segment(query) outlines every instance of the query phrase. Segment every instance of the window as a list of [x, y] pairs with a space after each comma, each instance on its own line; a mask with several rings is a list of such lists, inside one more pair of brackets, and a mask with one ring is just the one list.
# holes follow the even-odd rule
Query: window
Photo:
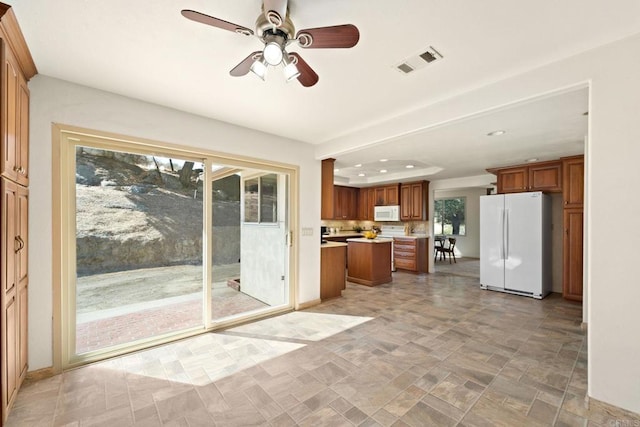
[[244, 222], [265, 223], [277, 223], [277, 174], [267, 174], [259, 177], [245, 180], [244, 191]]
[[452, 198], [435, 200], [434, 205], [434, 235], [459, 235], [461, 236], [466, 234], [465, 216], [466, 210], [466, 197], [460, 197], [458, 198]]

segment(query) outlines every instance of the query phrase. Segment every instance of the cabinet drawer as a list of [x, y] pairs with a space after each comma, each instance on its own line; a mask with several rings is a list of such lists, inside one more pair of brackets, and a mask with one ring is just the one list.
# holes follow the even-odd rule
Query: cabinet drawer
[[411, 244], [399, 243], [394, 243], [394, 251], [408, 251], [415, 252], [416, 248], [416, 247], [415, 243]]
[[416, 263], [415, 258], [411, 259], [398, 258], [400, 259], [395, 259], [395, 266], [396, 268], [410, 270], [415, 271], [416, 269]]
[[394, 259], [397, 258], [402, 258], [415, 260], [416, 257], [415, 252], [398, 251], [394, 251]]

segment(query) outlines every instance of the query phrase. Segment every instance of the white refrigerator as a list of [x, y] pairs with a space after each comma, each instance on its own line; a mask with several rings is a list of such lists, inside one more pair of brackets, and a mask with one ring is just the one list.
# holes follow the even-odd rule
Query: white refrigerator
[[551, 290], [551, 208], [549, 196], [540, 192], [520, 193], [480, 196], [480, 283], [482, 289], [492, 290], [528, 296], [539, 299], [544, 298]]

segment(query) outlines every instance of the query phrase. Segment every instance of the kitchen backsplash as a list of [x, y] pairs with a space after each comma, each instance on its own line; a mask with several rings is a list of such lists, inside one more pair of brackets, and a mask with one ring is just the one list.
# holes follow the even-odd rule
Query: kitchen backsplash
[[412, 234], [429, 234], [430, 225], [430, 221], [390, 222], [385, 222], [363, 221], [351, 220], [347, 221], [341, 220], [322, 220], [321, 225], [331, 228], [338, 228], [342, 231], [350, 231], [358, 226], [365, 230], [369, 230], [374, 226], [380, 227], [384, 225], [408, 225]]

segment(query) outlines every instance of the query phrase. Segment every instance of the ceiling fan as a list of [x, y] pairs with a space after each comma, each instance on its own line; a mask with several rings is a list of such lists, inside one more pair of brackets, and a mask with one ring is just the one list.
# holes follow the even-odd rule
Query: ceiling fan
[[254, 51], [230, 71], [231, 76], [237, 77], [246, 75], [250, 70], [264, 80], [268, 67], [282, 64], [285, 77], [288, 82], [296, 78], [303, 86], [308, 87], [315, 85], [319, 78], [315, 72], [302, 58], [299, 54], [294, 52], [288, 53], [286, 47], [295, 42], [303, 49], [327, 48], [350, 48], [356, 45], [359, 40], [359, 32], [356, 26], [350, 24], [304, 29], [295, 33], [295, 28], [289, 16], [288, 0], [263, 0], [262, 13], [256, 18], [255, 31], [196, 11], [186, 9], [181, 11], [182, 15], [191, 20], [247, 36], [255, 35], [264, 45], [263, 51]]

